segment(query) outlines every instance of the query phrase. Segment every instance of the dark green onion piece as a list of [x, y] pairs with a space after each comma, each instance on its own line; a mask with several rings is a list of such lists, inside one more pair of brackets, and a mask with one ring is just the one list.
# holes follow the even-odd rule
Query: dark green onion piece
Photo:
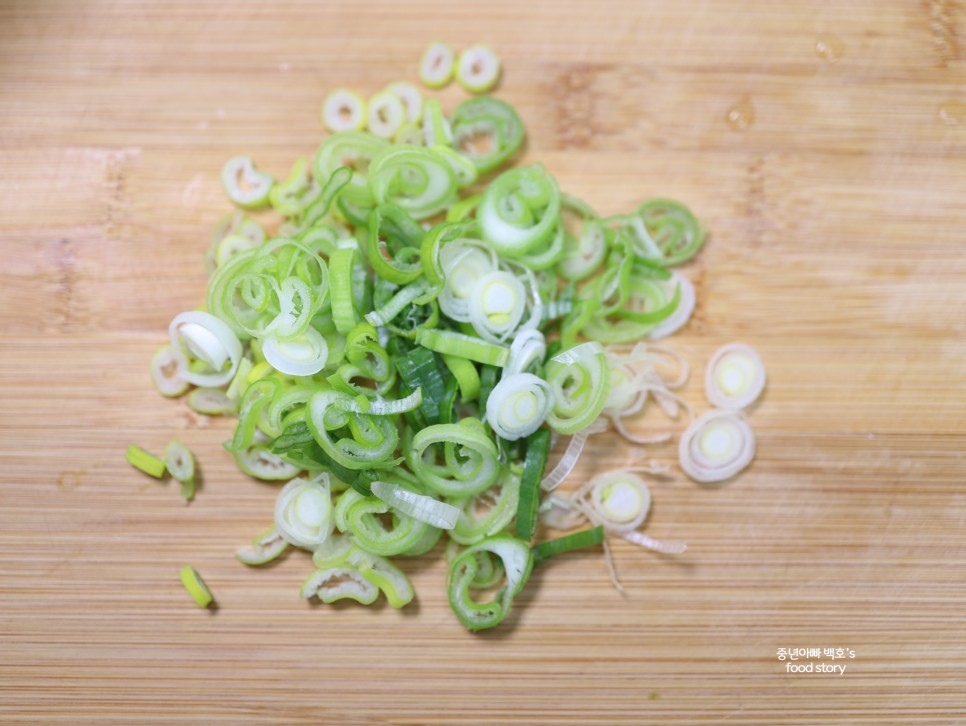
[[539, 504], [540, 486], [549, 454], [551, 433], [548, 429], [540, 428], [526, 439], [526, 450], [516, 518], [516, 536], [528, 543], [533, 537], [536, 525]]
[[601, 544], [604, 540], [604, 529], [601, 524], [593, 528], [544, 542], [532, 548], [534, 556], [534, 565], [539, 564], [555, 555]]
[[441, 372], [434, 353], [428, 349], [416, 346], [404, 356], [397, 356], [393, 358], [393, 363], [401, 378], [411, 390], [422, 387], [422, 402], [419, 407], [428, 424], [440, 424], [440, 406], [446, 395], [446, 385]]

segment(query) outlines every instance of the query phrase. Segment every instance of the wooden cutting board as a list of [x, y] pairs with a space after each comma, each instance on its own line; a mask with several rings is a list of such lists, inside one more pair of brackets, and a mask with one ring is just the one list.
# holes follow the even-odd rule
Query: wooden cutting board
[[[549, 2], [61, 2], [29, 0], [0, 5], [0, 720], [11, 723], [300, 723], [365, 724], [474, 723], [966, 723], [965, 664], [966, 255], [966, 10], [952, 2]], [[685, 396], [702, 410], [701, 373], [713, 349], [735, 339], [757, 346], [771, 375], [767, 393], [751, 417], [760, 448], [753, 468], [728, 485], [702, 488], [678, 474], [654, 484], [648, 535], [690, 543], [686, 556], [664, 558], [616, 541], [612, 547], [626, 597], [612, 590], [599, 551], [562, 558], [535, 574], [507, 625], [479, 636], [465, 633], [448, 611], [439, 552], [408, 564], [419, 598], [408, 608], [307, 605], [297, 595], [311, 562], [299, 552], [262, 571], [237, 564], [232, 552], [269, 522], [276, 487], [246, 479], [220, 447], [231, 423], [199, 416], [152, 391], [146, 366], [173, 315], [202, 301], [209, 228], [226, 207], [217, 176], [226, 157], [247, 152], [276, 176], [320, 143], [319, 102], [336, 85], [371, 94], [393, 79], [415, 80], [420, 51], [435, 37], [460, 47], [487, 40], [506, 63], [500, 94], [518, 107], [530, 131], [526, 160], [543, 161], [564, 187], [606, 213], [623, 212], [654, 194], [685, 199], [711, 230], [711, 242], [685, 273], [696, 283], [699, 305], [689, 326], [670, 342], [696, 366]], [[150, 482], [123, 462], [130, 441], [158, 452], [175, 435], [197, 451], [205, 480], [195, 502], [185, 507], [174, 485]], [[596, 472], [646, 458], [674, 462], [673, 446], [641, 453], [606, 435], [594, 439], [571, 485]], [[178, 569], [189, 561], [205, 575], [220, 604], [214, 613], [195, 609], [178, 583]], [[778, 648], [851, 648], [853, 656], [778, 660]], [[463, 97], [455, 86], [439, 94], [446, 109]], [[846, 665], [845, 674], [816, 673], [819, 663]]]

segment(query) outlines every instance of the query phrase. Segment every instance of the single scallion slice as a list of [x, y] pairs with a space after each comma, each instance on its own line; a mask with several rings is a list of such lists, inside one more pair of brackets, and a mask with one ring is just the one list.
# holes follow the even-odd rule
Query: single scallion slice
[[186, 565], [180, 570], [180, 578], [185, 588], [200, 608], [207, 608], [212, 604], [213, 600], [212, 593], [200, 575], [193, 567]]
[[126, 455], [126, 460], [137, 469], [150, 476], [160, 479], [165, 475], [166, 467], [164, 461], [138, 446], [132, 444], [127, 448]]

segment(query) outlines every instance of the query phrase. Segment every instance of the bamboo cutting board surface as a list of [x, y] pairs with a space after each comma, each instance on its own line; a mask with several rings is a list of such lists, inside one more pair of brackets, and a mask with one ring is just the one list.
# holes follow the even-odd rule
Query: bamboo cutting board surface
[[[0, 4], [0, 714], [8, 723], [386, 723], [953, 723], [966, 721], [962, 674], [966, 659], [964, 496], [966, 406], [966, 62], [966, 9], [953, 2], [600, 2], [371, 3], [63, 2], [30, 0]], [[698, 308], [686, 330], [670, 340], [697, 368], [684, 394], [702, 409], [701, 371], [714, 348], [737, 339], [758, 347], [770, 373], [768, 392], [751, 417], [760, 445], [754, 467], [726, 486], [701, 488], [679, 474], [654, 484], [648, 535], [689, 542], [690, 552], [673, 559], [612, 543], [626, 598], [612, 590], [599, 552], [578, 554], [540, 568], [503, 628], [476, 636], [465, 633], [448, 611], [439, 552], [407, 564], [418, 594], [411, 608], [312, 606], [297, 598], [311, 561], [298, 552], [260, 571], [237, 564], [232, 552], [269, 522], [276, 488], [241, 476], [221, 446], [231, 422], [209, 419], [154, 394], [146, 367], [172, 316], [201, 302], [206, 280], [201, 261], [210, 226], [226, 208], [217, 177], [224, 158], [246, 152], [278, 177], [322, 140], [318, 104], [336, 84], [372, 93], [393, 79], [412, 79], [423, 47], [437, 37], [460, 47], [481, 39], [494, 45], [506, 64], [500, 94], [518, 107], [530, 132], [526, 161], [541, 160], [567, 189], [609, 215], [657, 194], [685, 199], [711, 230], [712, 240], [686, 272], [698, 288]], [[147, 481], [122, 460], [130, 441], [158, 451], [175, 435], [196, 450], [204, 476], [196, 501], [185, 507], [174, 485]], [[796, 647], [854, 649], [844, 674], [788, 673], [776, 651]], [[642, 458], [612, 435], [595, 438], [572, 481]], [[186, 598], [176, 572], [190, 561], [217, 594], [218, 611], [201, 612]], [[642, 455], [673, 462], [675, 448], [663, 445]], [[450, 87], [439, 97], [451, 109], [462, 93]]]

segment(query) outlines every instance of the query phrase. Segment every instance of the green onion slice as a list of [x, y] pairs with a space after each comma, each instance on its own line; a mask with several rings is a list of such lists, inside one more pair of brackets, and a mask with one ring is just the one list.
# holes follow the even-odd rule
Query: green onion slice
[[207, 608], [213, 601], [213, 597], [208, 587], [197, 571], [190, 566], [185, 565], [180, 572], [180, 578], [185, 588], [200, 608]]
[[316, 154], [314, 165], [314, 174], [316, 179], [328, 179], [341, 167], [348, 167], [352, 172], [352, 177], [342, 189], [340, 203], [345, 198], [359, 202], [368, 202], [371, 198], [367, 178], [368, 171], [374, 157], [393, 147], [385, 140], [363, 131], [349, 130], [333, 134], [321, 144]]
[[434, 41], [427, 46], [421, 58], [419, 69], [419, 76], [422, 83], [431, 88], [439, 88], [448, 84], [454, 73], [454, 53], [450, 46], [442, 42]]
[[182, 485], [181, 491], [182, 497], [188, 501], [194, 498], [195, 490], [195, 462], [192, 452], [182, 443], [173, 439], [166, 447], [164, 460], [167, 471]]
[[550, 238], [557, 226], [560, 204], [560, 193], [555, 181], [540, 164], [507, 171], [490, 184], [477, 211], [477, 217], [480, 222], [483, 237], [500, 254], [507, 257], [521, 257]]
[[681, 437], [679, 445], [679, 463], [686, 474], [695, 481], [705, 483], [723, 481], [734, 476], [748, 466], [754, 458], [756, 449], [756, 439], [753, 431], [743, 416], [737, 412], [725, 410], [712, 410], [701, 416], [690, 425]]
[[345, 599], [350, 599], [365, 605], [372, 604], [378, 597], [380, 591], [376, 585], [364, 577], [358, 569], [348, 566], [344, 566], [318, 570], [308, 577], [301, 587], [301, 596], [306, 599], [314, 597], [325, 603], [331, 603]]
[[406, 121], [410, 123], [417, 123], [421, 120], [423, 111], [423, 102], [422, 95], [417, 86], [404, 81], [400, 81], [389, 84], [386, 89], [390, 93], [394, 94], [401, 100], [406, 111]]
[[473, 160], [481, 174], [494, 170], [508, 160], [522, 145], [525, 133], [523, 122], [512, 106], [496, 98], [486, 96], [467, 100], [458, 105], [452, 116], [453, 145], [458, 151]]
[[417, 219], [425, 219], [443, 210], [451, 204], [456, 195], [457, 182], [448, 160], [430, 149], [414, 146], [397, 145], [390, 146], [373, 158], [369, 171], [369, 187], [375, 201], [380, 204], [393, 203]]
[[467, 418], [455, 424], [439, 424], [428, 426], [414, 435], [408, 457], [410, 467], [422, 483], [436, 493], [449, 497], [468, 496], [480, 493], [494, 484], [500, 474], [499, 451], [494, 443], [478, 420]]
[[[185, 362], [181, 374], [189, 383], [200, 386], [218, 386], [229, 382], [237, 369], [242, 356], [242, 347], [238, 338], [230, 327], [218, 317], [202, 311], [192, 311], [179, 314], [172, 321], [168, 329], [174, 354], [182, 356]], [[192, 360], [200, 361], [204, 366], [204, 372], [195, 372], [189, 367]]]
[[310, 479], [296, 478], [284, 486], [278, 495], [275, 508], [275, 526], [279, 534], [284, 540], [297, 547], [312, 550], [322, 544], [332, 531], [333, 523], [333, 512], [328, 474], [321, 473]]
[[346, 89], [337, 89], [329, 94], [323, 102], [321, 113], [323, 123], [331, 132], [340, 132], [363, 129], [366, 124], [366, 104], [363, 98], [356, 93]]
[[386, 90], [376, 94], [368, 102], [368, 128], [371, 133], [383, 138], [392, 138], [399, 130], [407, 118], [407, 111], [400, 97], [391, 91]]
[[245, 156], [238, 156], [230, 159], [224, 164], [221, 174], [221, 181], [226, 194], [231, 201], [240, 207], [249, 208], [256, 208], [266, 206], [269, 202], [269, 196], [274, 184], [274, 179], [270, 174], [256, 171], [252, 160]]
[[518, 508], [520, 493], [520, 479], [515, 475], [505, 471], [492, 487], [472, 496], [450, 497], [448, 502], [462, 511], [455, 527], [448, 533], [451, 539], [463, 545], [476, 544], [486, 537], [496, 535], [508, 527]]
[[255, 566], [263, 565], [276, 559], [288, 548], [289, 544], [279, 533], [276, 528], [273, 526], [254, 538], [251, 546], [240, 548], [236, 553], [236, 558], [246, 565]]
[[705, 391], [708, 399], [714, 406], [724, 409], [743, 409], [752, 404], [760, 395], [766, 383], [766, 374], [765, 369], [757, 352], [749, 346], [741, 343], [731, 343], [720, 348], [715, 352], [708, 364], [705, 377]]
[[548, 362], [546, 368], [546, 379], [550, 386], [554, 400], [554, 406], [547, 418], [548, 424], [560, 433], [573, 434], [590, 425], [601, 412], [606, 403], [609, 384], [609, 370], [605, 353], [600, 345], [594, 342], [581, 344], [559, 354]]
[[[500, 624], [508, 614], [514, 598], [520, 591], [528, 579], [533, 566], [533, 555], [526, 543], [507, 535], [500, 535], [485, 540], [468, 548], [457, 557], [450, 566], [448, 591], [450, 604], [458, 619], [468, 630], [473, 631], [490, 628]], [[477, 554], [482, 551], [493, 553], [501, 559], [506, 575], [506, 584], [500, 590], [493, 601], [486, 603], [477, 603], [470, 594], [471, 584], [475, 579], [479, 566]]]
[[189, 387], [188, 381], [184, 378], [182, 368], [184, 361], [183, 357], [176, 354], [172, 346], [168, 345], [159, 349], [152, 358], [150, 367], [152, 380], [157, 391], [162, 395], [168, 397], [177, 397], [183, 395]]
[[497, 435], [504, 439], [514, 441], [528, 436], [533, 433], [541, 426], [555, 406], [553, 390], [546, 381], [530, 373], [515, 373], [508, 376], [506, 374], [489, 395], [486, 405], [487, 421]]
[[403, 571], [392, 563], [389, 559], [365, 552], [358, 548], [353, 548], [349, 553], [348, 562], [356, 568], [366, 580], [378, 587], [393, 608], [399, 609], [410, 603], [413, 599], [415, 594], [410, 581]]
[[500, 74], [500, 61], [496, 54], [488, 45], [477, 44], [464, 49], [460, 54], [457, 62], [455, 75], [458, 82], [465, 90], [474, 93], [485, 93], [495, 86]]

